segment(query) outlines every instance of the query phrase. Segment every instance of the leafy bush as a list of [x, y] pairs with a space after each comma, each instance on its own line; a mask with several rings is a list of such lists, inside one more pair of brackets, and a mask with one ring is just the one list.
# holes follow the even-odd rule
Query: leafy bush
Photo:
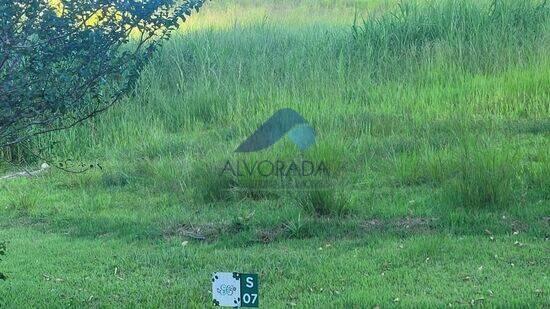
[[35, 136], [72, 127], [106, 110], [132, 91], [142, 69], [152, 54], [178, 27], [180, 20], [185, 21], [192, 11], [200, 8], [205, 0], [119, 0], [105, 1], [87, 0], [79, 1], [65, 0], [53, 1], [31, 0], [15, 0], [0, 2], [0, 149], [10, 146], [19, 145]]

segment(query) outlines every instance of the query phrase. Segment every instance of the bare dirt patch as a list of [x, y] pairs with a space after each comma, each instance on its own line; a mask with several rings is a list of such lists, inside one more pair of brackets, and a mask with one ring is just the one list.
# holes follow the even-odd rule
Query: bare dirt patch
[[287, 233], [287, 228], [283, 225], [274, 228], [268, 229], [263, 229], [259, 230], [256, 234], [258, 241], [265, 244], [273, 242], [282, 237]]
[[216, 239], [226, 228], [226, 226], [212, 223], [206, 224], [184, 224], [169, 228], [164, 233], [166, 238], [178, 237], [191, 238], [191, 239], [203, 241]]

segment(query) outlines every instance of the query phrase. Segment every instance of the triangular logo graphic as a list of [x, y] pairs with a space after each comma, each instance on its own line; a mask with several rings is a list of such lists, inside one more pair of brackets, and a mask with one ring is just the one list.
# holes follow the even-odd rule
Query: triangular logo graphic
[[236, 152], [255, 152], [269, 147], [288, 134], [289, 138], [303, 151], [312, 146], [315, 142], [315, 133], [313, 129], [299, 113], [289, 108], [285, 108], [277, 111], [266, 121], [249, 137], [236, 149]]

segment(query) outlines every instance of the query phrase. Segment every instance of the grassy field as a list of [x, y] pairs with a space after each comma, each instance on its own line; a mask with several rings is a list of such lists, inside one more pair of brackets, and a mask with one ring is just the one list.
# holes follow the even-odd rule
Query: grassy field
[[[211, 307], [210, 274], [218, 270], [259, 273], [261, 307], [442, 307], [447, 306], [550, 307], [550, 60], [550, 5], [543, 1], [461, 1], [439, 0], [426, 3], [366, 0], [306, 1], [213, 0], [169, 41], [143, 74], [136, 93], [107, 113], [80, 127], [33, 141], [35, 150], [55, 143], [44, 155], [73, 169], [94, 164], [93, 170], [75, 175], [54, 169], [43, 177], [0, 181], [0, 239], [9, 240], [0, 269], [9, 279], [0, 283], [0, 307]], [[258, 153], [234, 153], [238, 145], [281, 107], [297, 110], [316, 129], [317, 143], [304, 153], [286, 139]], [[232, 176], [221, 172], [226, 162], [257, 160], [326, 162], [331, 176], [297, 177]], [[23, 150], [4, 149], [1, 155], [14, 160], [29, 158]]]

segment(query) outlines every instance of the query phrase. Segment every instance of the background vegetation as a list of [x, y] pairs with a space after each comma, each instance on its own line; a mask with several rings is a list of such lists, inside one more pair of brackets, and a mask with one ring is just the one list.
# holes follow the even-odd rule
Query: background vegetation
[[[143, 74], [135, 94], [111, 112], [76, 129], [33, 141], [36, 149], [55, 141], [57, 145], [45, 154], [61, 162], [99, 163], [102, 168], [76, 175], [54, 171], [45, 178], [0, 183], [0, 238], [11, 238], [10, 255], [3, 263], [10, 280], [0, 283], [0, 304], [115, 305], [187, 305], [200, 307], [209, 302], [209, 273], [217, 270], [259, 272], [262, 282], [260, 303], [266, 307], [331, 305], [336, 306], [441, 305], [548, 306], [548, 247], [550, 192], [550, 101], [549, 4], [542, 1], [435, 1], [423, 3], [387, 1], [268, 1], [213, 1], [169, 42]], [[226, 160], [301, 159], [302, 154], [288, 141], [258, 154], [234, 154], [234, 149], [277, 109], [286, 107], [299, 111], [317, 129], [318, 144], [302, 156], [307, 159], [328, 162], [333, 175], [315, 190], [269, 190], [274, 185], [258, 177], [218, 177]], [[299, 179], [282, 179], [276, 185], [292, 188]], [[4, 156], [24, 158], [16, 149], [5, 149]]]

